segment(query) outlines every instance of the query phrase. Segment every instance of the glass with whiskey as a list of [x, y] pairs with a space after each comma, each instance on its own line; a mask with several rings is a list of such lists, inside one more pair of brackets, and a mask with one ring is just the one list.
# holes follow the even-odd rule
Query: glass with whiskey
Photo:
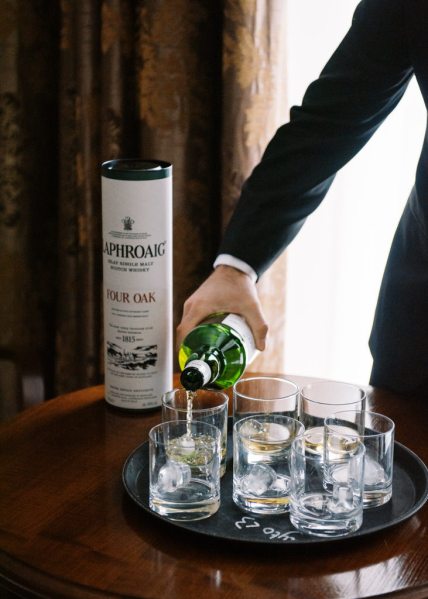
[[149, 433], [150, 487], [149, 505], [152, 510], [172, 520], [187, 521], [204, 519], [214, 514], [220, 507], [220, 432], [218, 428], [208, 423], [195, 421], [189, 422], [185, 421], [164, 422], [152, 428]]
[[233, 468], [233, 500], [237, 506], [246, 511], [261, 514], [279, 514], [289, 511], [290, 483], [290, 474], [289, 461], [291, 445], [294, 439], [305, 432], [303, 425], [295, 419], [287, 416], [275, 414], [257, 414], [239, 420], [234, 424], [233, 441], [234, 445]]
[[308, 434], [306, 440], [306, 445], [307, 449], [319, 454], [323, 453], [324, 431], [324, 420], [335, 412], [343, 410], [357, 410], [361, 411], [365, 410], [366, 400], [366, 394], [365, 390], [356, 385], [335, 381], [317, 381], [303, 387], [300, 392], [299, 411], [299, 420], [303, 423]]
[[200, 389], [196, 391], [189, 391], [181, 388], [177, 388], [167, 392], [162, 397], [162, 421], [185, 420], [189, 422], [196, 421], [205, 422], [218, 428], [221, 435], [221, 466], [220, 470], [221, 476], [225, 473], [226, 467], [227, 445], [228, 401], [228, 395], [222, 391], [211, 389]]

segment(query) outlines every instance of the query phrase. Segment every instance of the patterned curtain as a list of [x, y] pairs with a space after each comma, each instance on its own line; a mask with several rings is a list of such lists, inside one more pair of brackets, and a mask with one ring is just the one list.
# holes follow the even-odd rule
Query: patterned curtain
[[[0, 413], [7, 416], [22, 407], [22, 380], [27, 401], [102, 382], [101, 242], [100, 235], [100, 162], [111, 158], [137, 156], [167, 160], [174, 164], [174, 324], [180, 320], [183, 302], [209, 273], [221, 234], [239, 194], [240, 186], [260, 157], [266, 143], [284, 117], [283, 29], [285, 5], [284, 0], [226, 0], [222, 3], [183, 0], [0, 0], [0, 216], [0, 281], [3, 289], [0, 310]], [[270, 347], [255, 365], [271, 372], [282, 368], [284, 259], [280, 259], [260, 281], [263, 301], [272, 332]]]
[[[222, 148], [222, 218], [223, 226], [228, 222], [244, 181], [259, 160], [267, 143], [279, 125], [286, 120], [285, 73], [285, 34], [286, 2], [282, 0], [227, 0], [224, 9], [223, 52], [223, 124], [221, 144]], [[285, 291], [285, 253], [272, 266], [259, 281], [259, 291], [264, 312], [270, 328], [266, 350], [257, 357], [251, 365], [250, 370], [269, 373], [282, 372], [284, 367]]]

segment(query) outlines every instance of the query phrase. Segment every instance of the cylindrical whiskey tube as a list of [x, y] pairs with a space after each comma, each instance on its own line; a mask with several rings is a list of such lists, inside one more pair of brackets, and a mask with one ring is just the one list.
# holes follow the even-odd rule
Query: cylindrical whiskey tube
[[168, 162], [120, 159], [102, 163], [103, 282], [105, 369], [105, 398], [109, 404], [131, 410], [145, 410], [160, 406], [162, 394], [172, 386], [172, 167]]

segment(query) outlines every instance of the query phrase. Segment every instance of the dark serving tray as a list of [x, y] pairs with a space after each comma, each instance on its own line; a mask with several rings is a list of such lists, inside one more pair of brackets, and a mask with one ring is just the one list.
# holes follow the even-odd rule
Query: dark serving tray
[[361, 537], [379, 531], [387, 529], [400, 523], [409, 518], [421, 508], [428, 498], [428, 469], [417, 455], [400, 443], [395, 442], [394, 453], [393, 491], [391, 500], [383, 506], [364, 510], [363, 523], [359, 530], [344, 537], [330, 538], [312, 537], [298, 531], [291, 525], [288, 514], [278, 515], [253, 515], [239, 509], [232, 500], [233, 475], [232, 470], [232, 436], [230, 432], [228, 439], [228, 455], [226, 472], [221, 481], [221, 504], [217, 513], [207, 519], [190, 522], [173, 521], [152, 511], [149, 506], [149, 447], [147, 442], [136, 448], [129, 456], [124, 464], [122, 476], [124, 486], [128, 494], [139, 506], [152, 515], [177, 527], [212, 537], [228, 540], [253, 543], [272, 544], [282, 544], [286, 543], [305, 544], [329, 542]]

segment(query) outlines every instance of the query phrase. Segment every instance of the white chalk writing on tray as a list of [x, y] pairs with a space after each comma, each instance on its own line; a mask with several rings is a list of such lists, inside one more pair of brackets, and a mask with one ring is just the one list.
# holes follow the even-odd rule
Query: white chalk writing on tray
[[235, 526], [239, 529], [246, 528], [256, 528], [260, 527], [260, 525], [255, 518], [247, 516], [245, 516], [240, 520], [235, 522]]
[[283, 532], [274, 528], [270, 527], [262, 527], [256, 518], [248, 516], [243, 516], [241, 519], [235, 522], [235, 526], [240, 530], [260, 528], [260, 532], [271, 540], [294, 541], [297, 539], [295, 538], [302, 535], [299, 531], [289, 531]]

